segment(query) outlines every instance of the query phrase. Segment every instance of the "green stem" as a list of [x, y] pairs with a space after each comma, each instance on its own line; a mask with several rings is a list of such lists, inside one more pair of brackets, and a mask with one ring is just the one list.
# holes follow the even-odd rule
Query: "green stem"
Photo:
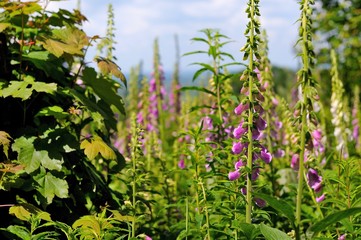
[[204, 205], [204, 209], [206, 217], [207, 236], [207, 239], [210, 240], [211, 240], [210, 233], [209, 215], [208, 211], [207, 202], [206, 194], [204, 186], [202, 179], [199, 179], [199, 184], [201, 185], [203, 196]]
[[308, 0], [304, 0], [303, 4], [302, 13], [302, 20], [301, 24], [302, 34], [302, 58], [303, 58], [302, 89], [303, 97], [301, 109], [301, 116], [302, 120], [301, 125], [301, 132], [300, 147], [301, 149], [299, 159], [299, 167], [297, 195], [296, 206], [296, 239], [298, 240], [302, 237], [300, 236], [301, 224], [301, 211], [302, 199], [304, 180], [304, 160], [305, 146], [307, 127], [307, 97], [305, 93], [306, 87], [309, 81], [309, 69], [308, 46], [308, 39], [307, 16], [309, 8], [308, 7], [309, 3]]
[[249, 79], [249, 104], [250, 102], [248, 121], [248, 141], [249, 143], [248, 148], [247, 163], [247, 167], [249, 172], [247, 175], [247, 183], [246, 187], [247, 191], [246, 196], [246, 223], [251, 223], [252, 205], [252, 184], [251, 180], [253, 159], [253, 137], [252, 133], [253, 127], [253, 108], [254, 110], [253, 101], [253, 97], [252, 93], [253, 85], [253, 57], [254, 51], [252, 45], [254, 42], [254, 21], [253, 23], [254, 17], [254, 10], [255, 4], [253, 0], [252, 0], [250, 10], [251, 19], [250, 24], [250, 42], [251, 48], [250, 46], [249, 61], [249, 72], [250, 70]]

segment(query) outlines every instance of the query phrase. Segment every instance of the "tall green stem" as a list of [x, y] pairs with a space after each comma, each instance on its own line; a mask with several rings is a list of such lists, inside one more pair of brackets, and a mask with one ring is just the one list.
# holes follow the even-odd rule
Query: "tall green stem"
[[[254, 59], [253, 58], [254, 51], [251, 46], [249, 54], [249, 63], [248, 67], [250, 72], [249, 77], [249, 103], [250, 103], [248, 119], [248, 140], [249, 144], [248, 146], [247, 163], [247, 167], [249, 172], [247, 175], [247, 182], [246, 189], [247, 187], [246, 200], [246, 223], [251, 223], [252, 205], [252, 184], [251, 180], [253, 159], [253, 137], [252, 133], [253, 127], [253, 108], [254, 110], [253, 101], [253, 97], [252, 93], [253, 85], [253, 67], [254, 69], [253, 63]], [[250, 24], [250, 34], [249, 38], [250, 40], [250, 44], [253, 44], [254, 40], [254, 10], [255, 4], [253, 0], [251, 1], [250, 12], [251, 19]]]
[[306, 93], [306, 89], [310, 83], [309, 68], [309, 49], [313, 46], [310, 46], [310, 42], [309, 35], [310, 34], [308, 24], [309, 4], [309, 0], [303, 0], [302, 13], [301, 21], [302, 41], [302, 60], [303, 64], [302, 75], [302, 91], [303, 97], [301, 107], [301, 122], [300, 145], [299, 167], [298, 180], [297, 196], [296, 205], [296, 240], [300, 239], [301, 223], [301, 211], [303, 190], [304, 180], [304, 161], [306, 138], [306, 134], [308, 130], [307, 125], [307, 109], [308, 99]]

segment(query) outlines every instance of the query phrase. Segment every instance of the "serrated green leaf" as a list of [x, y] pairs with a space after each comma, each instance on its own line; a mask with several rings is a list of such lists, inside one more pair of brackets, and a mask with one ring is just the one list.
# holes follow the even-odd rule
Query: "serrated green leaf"
[[349, 217], [356, 214], [361, 213], [361, 208], [359, 207], [357, 208], [352, 208], [336, 212], [327, 216], [323, 219], [312, 226], [310, 227], [310, 231], [314, 232], [314, 234], [316, 234], [321, 231], [327, 229], [328, 225], [329, 227], [330, 225], [340, 221], [345, 218]]
[[11, 96], [15, 98], [22, 98], [20, 99], [25, 100], [31, 97], [33, 91], [51, 93], [55, 92], [58, 86], [54, 83], [50, 83], [38, 82], [35, 81], [34, 77], [28, 75], [24, 77], [23, 81], [10, 81], [10, 83], [8, 87], [4, 88], [3, 87], [2, 96], [5, 97]]
[[54, 170], [61, 171], [63, 160], [52, 159], [49, 157], [48, 152], [44, 150], [36, 151], [33, 144], [35, 137], [27, 138], [23, 137], [19, 137], [21, 138], [16, 139], [12, 146], [12, 150], [18, 152], [18, 160], [20, 164], [24, 166], [24, 170], [28, 173], [30, 173], [38, 169], [41, 165], [50, 170]]
[[67, 28], [63, 29], [53, 29], [53, 36], [38, 36], [38, 42], [44, 46], [44, 48], [54, 55], [59, 58], [64, 53], [83, 55], [82, 51], [83, 47], [89, 44], [89, 40], [84, 32], [78, 29], [74, 28]]
[[259, 228], [261, 232], [265, 238], [267, 240], [281, 240], [279, 239], [286, 240], [292, 240], [292, 238], [285, 233], [279, 230], [268, 226], [262, 223], [259, 226]]
[[47, 199], [47, 203], [50, 204], [55, 196], [59, 197], [60, 198], [67, 198], [68, 196], [68, 191], [69, 187], [67, 182], [65, 180], [58, 178], [54, 176], [49, 172], [42, 171], [36, 176], [34, 176], [34, 180], [39, 184], [36, 187], [37, 191], [41, 194]]

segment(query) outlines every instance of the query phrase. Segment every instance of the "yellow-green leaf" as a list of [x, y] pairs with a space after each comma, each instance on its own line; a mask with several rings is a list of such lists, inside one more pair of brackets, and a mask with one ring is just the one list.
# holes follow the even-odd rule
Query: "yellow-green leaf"
[[11, 26], [11, 24], [9, 23], [0, 23], [0, 33], [4, 31], [7, 27]]
[[7, 158], [8, 158], [8, 152], [11, 140], [12, 139], [9, 134], [4, 131], [0, 131], [0, 146], [3, 146], [3, 151]]
[[95, 59], [99, 68], [102, 73], [102, 74], [106, 75], [110, 74], [119, 79], [123, 82], [125, 86], [127, 86], [127, 82], [125, 77], [120, 68], [117, 64], [110, 60], [103, 58], [99, 57]]
[[9, 212], [11, 214], [15, 215], [18, 219], [26, 221], [29, 220], [29, 219], [32, 215], [37, 217], [46, 221], [51, 221], [51, 218], [49, 213], [43, 211], [31, 204], [27, 203], [20, 203], [20, 204], [10, 207]]
[[95, 159], [95, 158], [99, 153], [103, 158], [107, 159], [112, 160], [116, 159], [116, 154], [100, 137], [96, 136], [94, 138], [90, 140], [90, 142], [86, 139], [81, 142], [80, 148], [85, 150], [84, 151], [85, 155], [91, 160]]

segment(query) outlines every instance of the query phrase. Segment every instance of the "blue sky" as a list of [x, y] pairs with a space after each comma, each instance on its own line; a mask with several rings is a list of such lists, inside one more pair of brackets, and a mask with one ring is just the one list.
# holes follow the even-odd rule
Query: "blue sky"
[[[247, 0], [101, 0], [81, 0], [81, 11], [89, 19], [84, 25], [84, 30], [89, 36], [96, 35], [104, 36], [106, 31], [107, 9], [109, 2], [113, 5], [115, 17], [116, 39], [117, 43], [115, 53], [118, 65], [126, 72], [142, 60], [145, 71], [150, 71], [152, 67], [153, 45], [154, 39], [158, 38], [160, 49], [161, 61], [166, 71], [172, 71], [175, 60], [175, 49], [174, 34], [178, 35], [181, 54], [192, 51], [204, 49], [204, 45], [189, 40], [194, 37], [203, 37], [199, 30], [206, 28], [214, 28], [219, 29], [221, 33], [228, 36], [233, 41], [224, 50], [232, 54], [238, 62], [242, 60], [242, 55], [239, 50], [245, 42], [244, 32], [247, 21], [245, 11]], [[296, 22], [299, 16], [299, 8], [296, 0], [261, 0], [260, 6], [261, 18], [261, 26], [266, 29], [269, 40], [269, 57], [273, 65], [289, 67], [295, 69], [297, 68], [299, 61], [295, 56], [294, 44], [297, 40], [298, 25]], [[49, 3], [48, 9], [53, 10], [59, 8], [74, 9], [77, 4], [77, 0], [58, 1]], [[207, 61], [207, 58], [197, 58], [186, 56], [181, 58], [181, 70], [185, 71], [193, 69], [189, 64], [196, 61]], [[95, 49], [88, 53], [95, 55]]]

